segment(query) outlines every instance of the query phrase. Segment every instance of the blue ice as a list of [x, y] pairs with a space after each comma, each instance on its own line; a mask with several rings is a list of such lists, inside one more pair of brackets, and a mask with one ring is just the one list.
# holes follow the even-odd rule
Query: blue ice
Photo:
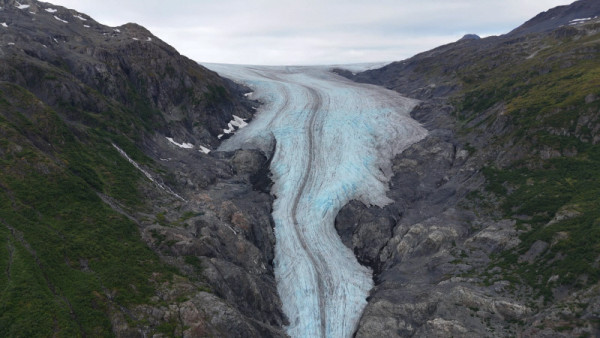
[[355, 83], [329, 72], [327, 67], [276, 67], [221, 65], [205, 65], [226, 77], [250, 86], [253, 91], [252, 98], [263, 102], [253, 122], [222, 144], [220, 150], [233, 150], [241, 148], [265, 148], [270, 142], [264, 141], [274, 137], [276, 146], [271, 166], [274, 185], [271, 192], [276, 196], [273, 207], [276, 241], [274, 266], [278, 292], [290, 322], [286, 329], [291, 337], [351, 337], [367, 303], [366, 299], [373, 284], [371, 271], [358, 263], [351, 250], [344, 246], [334, 228], [334, 220], [340, 209], [351, 200], [359, 200], [369, 205], [383, 206], [391, 202], [386, 195], [391, 167], [391, 158], [425, 136], [427, 132], [408, 115], [417, 102], [380, 87]]

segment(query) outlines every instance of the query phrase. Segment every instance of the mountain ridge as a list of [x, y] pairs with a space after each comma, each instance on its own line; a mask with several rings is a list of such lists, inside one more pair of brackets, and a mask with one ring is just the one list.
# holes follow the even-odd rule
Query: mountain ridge
[[236, 129], [230, 122], [252, 117], [252, 103], [241, 95], [247, 90], [195, 63], [135, 23], [107, 28], [84, 14], [42, 2], [3, 0], [0, 7], [0, 83], [0, 233], [2, 269], [0, 307], [0, 335], [5, 336], [34, 336], [52, 334], [71, 336], [142, 336], [147, 335], [282, 336], [280, 328], [286, 320], [281, 312], [270, 261], [274, 242], [269, 210], [273, 198], [263, 191], [269, 184], [268, 177], [254, 178], [269, 165], [265, 154], [253, 151], [222, 153], [210, 152], [221, 142], [219, 135]]
[[[336, 71], [354, 80], [382, 85], [423, 101], [411, 114], [430, 131], [430, 136], [395, 158], [390, 194], [396, 203], [381, 210], [352, 202], [340, 212], [336, 226], [346, 245], [353, 249], [358, 259], [375, 269], [376, 284], [356, 336], [371, 337], [391, 335], [414, 336], [534, 336], [549, 337], [594, 336], [598, 334], [599, 270], [597, 195], [598, 183], [597, 159], [600, 112], [598, 104], [599, 19], [588, 20], [529, 34], [525, 32], [452, 43], [378, 69], [356, 74]], [[586, 1], [552, 10], [545, 13], [565, 12], [567, 23], [574, 14], [570, 10], [593, 2]], [[596, 12], [575, 11], [579, 15]]]
[[[4, 336], [43, 335], [282, 337], [288, 321], [282, 311], [273, 273], [274, 245], [270, 167], [275, 144], [262, 150], [214, 151], [235, 117], [250, 120], [256, 103], [241, 95], [248, 91], [187, 59], [139, 25], [103, 26], [81, 13], [42, 2], [1, 0], [0, 19], [0, 272], [0, 334]], [[598, 18], [546, 30], [544, 13], [523, 28], [503, 36], [458, 41], [375, 70], [358, 73], [336, 70], [354, 80], [378, 84], [423, 101], [410, 115], [428, 128], [430, 135], [394, 158], [388, 197], [395, 201], [382, 209], [352, 201], [336, 216], [336, 228], [345, 245], [375, 273], [375, 283], [355, 337], [405, 336], [598, 336], [600, 312], [597, 196], [600, 133]], [[569, 11], [568, 5], [545, 13], [566, 12], [563, 21], [596, 12]], [[596, 2], [580, 1], [573, 6], [592, 5]]]
[[576, 25], [592, 19], [597, 18], [600, 14], [600, 5], [597, 1], [589, 0], [579, 0], [569, 5], [559, 6], [539, 14], [513, 30], [506, 35], [512, 36], [521, 36], [525, 34], [541, 33], [555, 29], [563, 26]]

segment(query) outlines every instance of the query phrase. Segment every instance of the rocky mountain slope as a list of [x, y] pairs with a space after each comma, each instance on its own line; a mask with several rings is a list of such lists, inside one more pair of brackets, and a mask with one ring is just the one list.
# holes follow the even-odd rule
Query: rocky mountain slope
[[600, 30], [599, 7], [596, 1], [583, 0], [543, 13], [507, 35], [482, 39], [464, 39], [386, 66], [354, 75], [341, 69], [337, 72], [355, 80], [382, 85], [423, 101], [411, 114], [430, 130], [430, 136], [396, 157], [389, 196], [396, 202], [380, 210], [354, 201], [343, 209], [337, 217], [337, 228], [340, 235], [361, 261], [373, 268], [376, 274], [376, 284], [357, 332], [356, 337], [405, 336], [447, 337], [452, 336], [528, 336], [545, 337], [598, 336], [600, 332], [600, 217], [598, 213], [600, 130]]
[[254, 151], [223, 153], [211, 152], [227, 134], [252, 116], [252, 102], [245, 100], [241, 88], [183, 56], [142, 27], [134, 24], [112, 27], [101, 25], [85, 14], [43, 2], [2, 0], [0, 4], [0, 265], [0, 336], [6, 336], [207, 336], [280, 336], [284, 318], [275, 288], [272, 267], [274, 237], [272, 227], [267, 154]]
[[[0, 281], [0, 336], [190, 336], [265, 337], [284, 336], [281, 327], [287, 323], [276, 291], [272, 265], [274, 241], [269, 172], [270, 151], [211, 152], [227, 134], [252, 117], [253, 104], [242, 95], [246, 90], [189, 60], [139, 25], [104, 26], [82, 13], [38, 1], [0, 0]], [[596, 336], [600, 334], [600, 227], [598, 210], [600, 154], [600, 83], [600, 25], [597, 1], [583, 0], [545, 12], [506, 35], [481, 39], [468, 38], [377, 69], [354, 75], [338, 71], [354, 80], [378, 84], [423, 101], [411, 114], [430, 131], [430, 135], [395, 158], [389, 196], [395, 202], [381, 209], [352, 201], [337, 216], [336, 227], [344, 243], [375, 272], [375, 285], [355, 336], [548, 336]]]

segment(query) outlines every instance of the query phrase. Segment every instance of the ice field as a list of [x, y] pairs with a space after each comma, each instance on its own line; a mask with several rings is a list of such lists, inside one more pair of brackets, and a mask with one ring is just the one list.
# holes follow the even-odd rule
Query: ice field
[[275, 255], [275, 276], [284, 311], [290, 322], [286, 332], [293, 337], [351, 337], [366, 304], [366, 299], [373, 284], [371, 271], [358, 263], [351, 250], [344, 246], [334, 228], [334, 220], [340, 209], [351, 200], [355, 199], [371, 205], [383, 206], [391, 201], [385, 196], [390, 173], [390, 159], [411, 144], [423, 138], [427, 132], [408, 115], [417, 102], [380, 87], [352, 82], [329, 71], [327, 67], [279, 67], [206, 64], [206, 66], [222, 75], [251, 88], [250, 98], [262, 102], [253, 121], [222, 144], [220, 150], [231, 150], [256, 147], [264, 149], [275, 145], [275, 152], [270, 166], [274, 183], [272, 194], [276, 196], [273, 208], [276, 240]]

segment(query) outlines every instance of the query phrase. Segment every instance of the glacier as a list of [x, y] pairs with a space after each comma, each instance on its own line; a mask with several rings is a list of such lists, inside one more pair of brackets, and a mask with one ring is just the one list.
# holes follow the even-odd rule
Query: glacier
[[408, 115], [418, 102], [401, 96], [397, 93], [377, 86], [355, 83], [333, 73], [325, 66], [249, 66], [214, 64], [204, 64], [207, 68], [251, 88], [251, 98], [262, 102], [253, 121], [224, 142], [218, 150], [227, 151], [245, 148], [275, 149], [270, 168], [274, 182], [272, 193], [275, 197], [272, 214], [275, 224], [276, 241], [274, 267], [277, 289], [282, 301], [283, 309], [289, 320], [286, 330], [291, 337], [351, 337], [367, 303], [366, 298], [373, 285], [372, 272], [366, 267], [360, 265], [350, 249], [343, 245], [334, 227], [335, 218], [340, 209], [351, 200], [359, 200], [368, 205], [383, 206], [391, 202], [386, 193], [391, 172], [391, 158], [426, 136], [426, 130]]

